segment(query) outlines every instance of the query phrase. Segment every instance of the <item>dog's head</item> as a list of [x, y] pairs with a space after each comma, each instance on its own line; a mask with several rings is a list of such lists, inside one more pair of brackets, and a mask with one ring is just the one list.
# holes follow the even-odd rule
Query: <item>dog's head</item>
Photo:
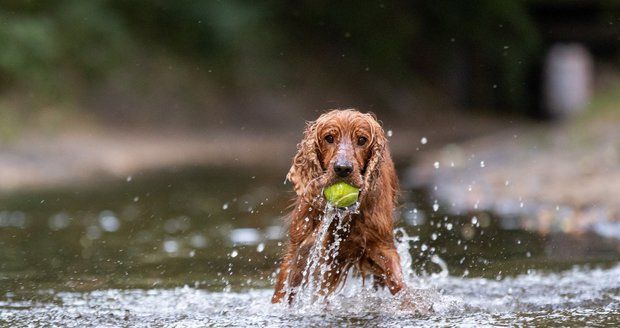
[[361, 199], [375, 188], [377, 178], [381, 175], [382, 165], [387, 165], [388, 173], [393, 175], [393, 165], [387, 147], [387, 141], [384, 131], [372, 113], [362, 113], [352, 109], [333, 110], [323, 114], [315, 121], [308, 123], [305, 131], [303, 140], [298, 144], [298, 151], [293, 160], [292, 166], [287, 176], [288, 180], [293, 183], [296, 194], [304, 199], [312, 202], [319, 196], [323, 188], [339, 181], [343, 181], [361, 189]]

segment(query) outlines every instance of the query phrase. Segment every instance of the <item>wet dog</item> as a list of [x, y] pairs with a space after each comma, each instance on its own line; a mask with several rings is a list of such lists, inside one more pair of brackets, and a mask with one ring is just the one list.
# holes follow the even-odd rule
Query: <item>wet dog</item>
[[[399, 257], [394, 243], [393, 222], [392, 216], [398, 197], [398, 180], [384, 131], [374, 115], [351, 109], [329, 111], [314, 121], [308, 123], [287, 177], [293, 185], [296, 195], [288, 232], [289, 240], [278, 274], [272, 302], [277, 303], [286, 298], [290, 303], [304, 281], [305, 276], [314, 275], [320, 283], [319, 293], [329, 295], [342, 285], [349, 270], [354, 267], [365, 277], [371, 275], [376, 287], [387, 287], [392, 294], [398, 294], [404, 287]], [[346, 212], [342, 220], [347, 220], [347, 230], [337, 231], [335, 220], [328, 228], [334, 232], [327, 235], [325, 239], [317, 242], [328, 245], [337, 239], [339, 243], [337, 252], [323, 259], [324, 269], [319, 272], [308, 272], [308, 259], [315, 243], [325, 215], [326, 202], [323, 196], [323, 189], [339, 181], [343, 181], [360, 189], [356, 211]]]

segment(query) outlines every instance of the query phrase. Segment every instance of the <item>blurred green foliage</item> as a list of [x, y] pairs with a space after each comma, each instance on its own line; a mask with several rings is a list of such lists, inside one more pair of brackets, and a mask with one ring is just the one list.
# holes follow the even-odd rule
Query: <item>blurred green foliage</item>
[[0, 2], [0, 20], [2, 24], [0, 31], [0, 79], [4, 86], [15, 83], [25, 85], [38, 91], [67, 91], [62, 86], [68, 78], [87, 78], [95, 76], [120, 63], [125, 48], [131, 47], [130, 34], [117, 12], [110, 8], [108, 2], [102, 0], [20, 1], [16, 0]]
[[334, 1], [267, 1], [259, 2], [239, 0], [222, 1], [160, 0], [48, 0], [34, 1], [0, 0], [0, 89], [18, 85], [44, 93], [71, 93], [98, 79], [115, 68], [131, 66], [134, 56], [150, 56], [149, 52], [161, 52], [207, 67], [214, 72], [213, 76], [225, 83], [272, 87], [296, 79], [293, 72], [312, 70], [317, 63], [333, 77], [341, 76], [349, 80], [378, 79], [395, 84], [425, 79], [441, 89], [456, 69], [454, 64], [463, 61], [480, 73], [474, 80], [488, 89], [493, 83], [500, 87], [489, 92], [510, 107], [518, 107], [526, 92], [524, 85], [528, 67], [539, 50], [539, 37], [526, 10], [526, 3], [518, 0], [495, 1], [491, 0], [414, 2], [391, 0], [380, 2]]

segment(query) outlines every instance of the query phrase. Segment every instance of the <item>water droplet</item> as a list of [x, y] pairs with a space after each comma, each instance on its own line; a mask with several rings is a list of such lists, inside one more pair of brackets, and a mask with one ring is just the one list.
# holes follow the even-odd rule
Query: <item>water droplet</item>
[[284, 229], [280, 226], [270, 226], [265, 229], [265, 234], [264, 234], [266, 239], [273, 240], [281, 239], [284, 235]]
[[437, 169], [440, 167], [440, 163], [437, 161], [433, 164], [436, 170]]
[[163, 247], [164, 251], [168, 253], [174, 253], [178, 251], [179, 247], [179, 245], [177, 241], [175, 240], [166, 240], [165, 242], [164, 240]]
[[420, 143], [424, 145], [425, 143], [426, 145], [428, 141], [426, 137], [422, 137], [420, 141]]
[[224, 203], [222, 206], [222, 210], [227, 210], [229, 206], [229, 204], [228, 203]]
[[388, 130], [386, 134], [387, 134], [387, 137], [392, 137], [393, 135], [393, 131], [392, 130]]
[[113, 232], [117, 231], [120, 227], [120, 222], [113, 212], [109, 211], [104, 211], [100, 213], [99, 218], [99, 222], [102, 229], [108, 232]]
[[259, 239], [260, 239], [260, 235], [257, 229], [251, 228], [239, 228], [231, 230], [230, 234], [230, 238], [233, 243], [238, 244], [250, 244], [250, 245], [258, 243]]
[[259, 243], [257, 247], [257, 252], [264, 252], [262, 251], [266, 248], [265, 247], [264, 243]]
[[234, 248], [230, 254], [231, 257], [234, 258], [238, 256], [238, 251], [235, 249]]

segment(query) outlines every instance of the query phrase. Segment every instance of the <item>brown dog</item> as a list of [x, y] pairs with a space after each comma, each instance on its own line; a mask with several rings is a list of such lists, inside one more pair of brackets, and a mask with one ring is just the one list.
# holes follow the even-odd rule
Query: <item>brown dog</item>
[[[289, 241], [278, 275], [272, 302], [277, 303], [287, 296], [290, 302], [307, 275], [320, 276], [321, 292], [325, 295], [332, 293], [342, 283], [350, 268], [355, 266], [363, 276], [372, 275], [376, 286], [387, 286], [392, 294], [398, 293], [404, 286], [399, 258], [394, 243], [392, 214], [398, 197], [398, 181], [383, 129], [372, 114], [364, 114], [352, 109], [330, 111], [320, 116], [316, 121], [308, 123], [303, 139], [298, 145], [298, 149], [287, 177], [292, 182], [296, 194], [295, 207], [290, 216]], [[335, 220], [329, 228], [332, 232], [321, 242], [327, 246], [335, 240], [339, 239], [339, 247], [334, 256], [326, 259], [328, 269], [320, 272], [307, 272], [308, 258], [324, 219], [325, 200], [322, 194], [323, 188], [341, 180], [360, 189], [358, 211], [348, 213], [342, 219], [347, 221], [348, 229], [337, 231]]]

